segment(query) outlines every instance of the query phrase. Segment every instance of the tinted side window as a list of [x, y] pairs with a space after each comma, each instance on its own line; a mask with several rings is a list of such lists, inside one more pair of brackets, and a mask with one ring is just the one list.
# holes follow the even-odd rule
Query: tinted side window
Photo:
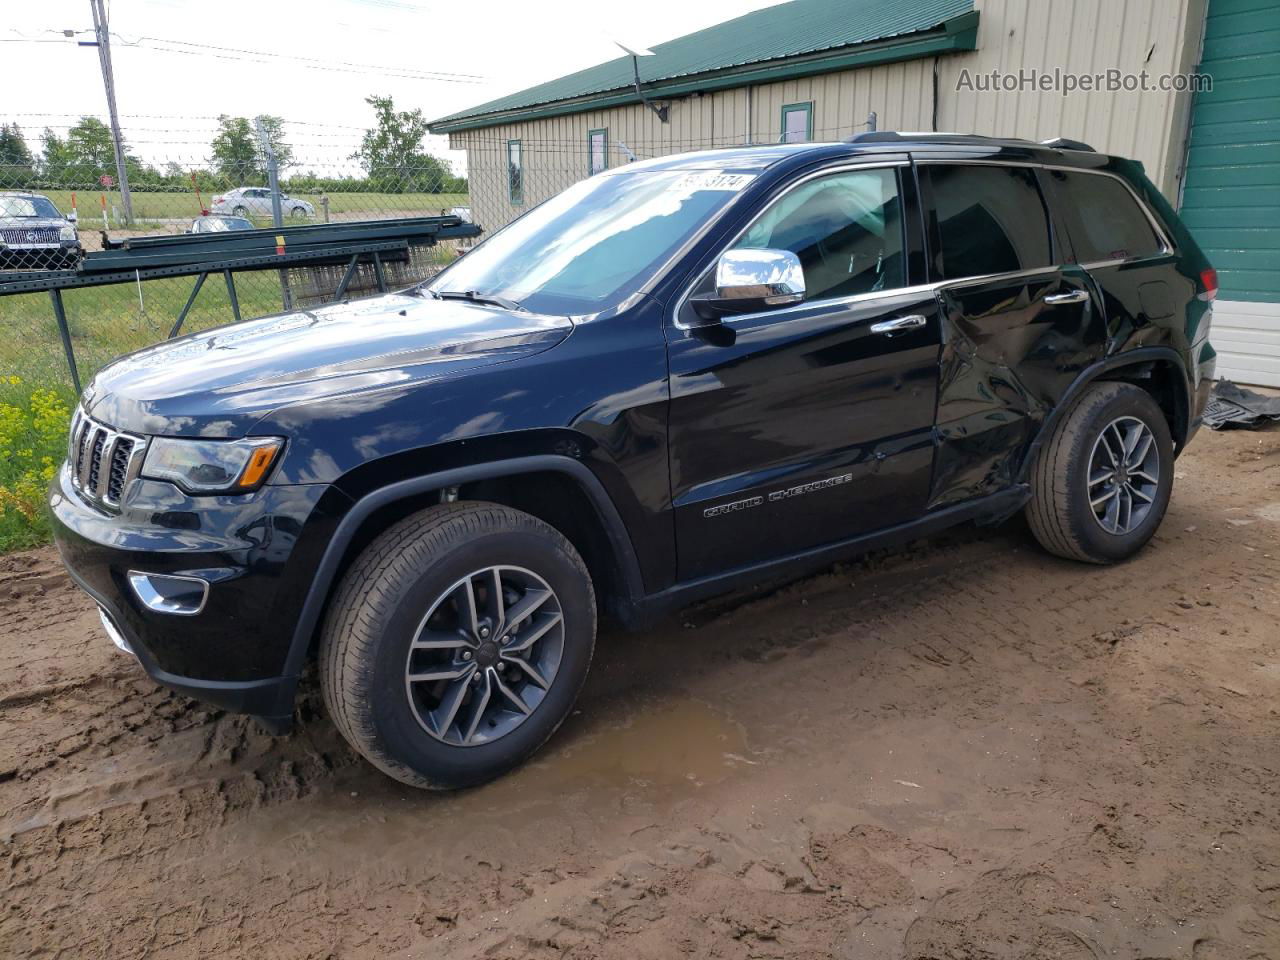
[[1052, 265], [1048, 219], [1034, 173], [1030, 168], [997, 166], [934, 165], [925, 167], [932, 185], [931, 236], [935, 238], [934, 273], [941, 280], [1034, 269]]
[[1070, 236], [1076, 261], [1085, 263], [1146, 257], [1162, 252], [1162, 245], [1148, 219], [1129, 190], [1119, 181], [1109, 176], [1053, 170], [1047, 171], [1056, 192], [1058, 213]]
[[783, 195], [766, 209], [739, 240], [737, 247], [785, 249], [797, 254], [804, 270], [807, 300], [841, 297], [905, 286], [902, 218], [896, 171], [890, 168], [876, 168], [835, 174], [808, 181]]

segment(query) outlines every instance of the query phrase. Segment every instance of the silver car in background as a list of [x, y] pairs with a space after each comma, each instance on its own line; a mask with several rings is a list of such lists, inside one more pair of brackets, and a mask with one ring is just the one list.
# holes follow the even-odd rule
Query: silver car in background
[[[270, 189], [263, 187], [240, 187], [215, 196], [211, 199], [210, 212], [214, 214], [248, 217], [256, 216], [268, 218], [272, 216], [272, 202]], [[295, 219], [313, 218], [315, 214], [314, 206], [307, 201], [281, 194], [282, 215]]]

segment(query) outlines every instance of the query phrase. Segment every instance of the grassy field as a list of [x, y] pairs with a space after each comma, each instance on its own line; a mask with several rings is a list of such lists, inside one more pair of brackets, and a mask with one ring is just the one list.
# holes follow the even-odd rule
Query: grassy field
[[[329, 193], [331, 215], [343, 219], [367, 218], [375, 219], [386, 216], [435, 215], [454, 206], [465, 206], [470, 202], [466, 193]], [[145, 220], [193, 218], [201, 213], [194, 192], [156, 192], [132, 191], [134, 217]], [[101, 228], [100, 191], [76, 191], [76, 199], [82, 227], [92, 229]], [[64, 213], [71, 209], [72, 190], [41, 191]], [[311, 202], [315, 207], [318, 221], [324, 219], [318, 193], [297, 193], [289, 195]], [[119, 191], [107, 192], [108, 209], [122, 210]], [[215, 194], [201, 194], [205, 205], [210, 203]]]

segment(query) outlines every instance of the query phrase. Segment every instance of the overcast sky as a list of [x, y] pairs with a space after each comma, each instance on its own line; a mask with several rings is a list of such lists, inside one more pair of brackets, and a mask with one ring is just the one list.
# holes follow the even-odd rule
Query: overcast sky
[[[110, 0], [109, 11], [118, 105], [125, 134], [138, 154], [153, 162], [197, 160], [205, 153], [216, 115], [274, 114], [297, 123], [288, 129], [300, 165], [334, 163], [352, 150], [371, 115], [362, 98], [374, 93], [393, 95], [398, 108], [419, 107], [431, 119], [618, 56], [610, 38], [649, 46], [778, 2], [773, 0], [648, 0], [615, 4], [563, 1], [464, 0]], [[0, 122], [18, 121], [33, 142], [45, 125], [64, 130], [81, 114], [107, 115], [96, 50], [75, 44], [93, 37], [89, 0], [47, 0], [40, 4], [5, 0], [0, 27], [0, 56], [6, 78], [25, 77], [29, 82], [4, 84]], [[281, 56], [261, 57], [243, 51], [260, 51]], [[82, 31], [67, 40], [61, 30]], [[441, 141], [432, 150], [444, 154]]]

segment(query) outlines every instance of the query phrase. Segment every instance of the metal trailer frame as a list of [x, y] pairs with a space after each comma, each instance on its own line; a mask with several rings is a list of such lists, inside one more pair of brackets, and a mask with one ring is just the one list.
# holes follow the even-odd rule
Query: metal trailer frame
[[227, 233], [130, 238], [99, 253], [88, 253], [75, 271], [0, 272], [0, 296], [48, 291], [75, 392], [82, 389], [62, 294], [64, 290], [172, 277], [195, 276], [193, 288], [170, 330], [167, 338], [177, 337], [208, 276], [220, 272], [226, 285], [234, 321], [242, 320], [234, 279], [236, 271], [276, 270], [334, 260], [348, 261], [333, 300], [342, 300], [362, 258], [371, 259], [379, 292], [387, 292], [383, 259], [387, 254], [407, 254], [412, 246], [433, 246], [441, 240], [471, 238], [480, 235], [482, 229], [455, 216], [379, 221], [361, 221]]

